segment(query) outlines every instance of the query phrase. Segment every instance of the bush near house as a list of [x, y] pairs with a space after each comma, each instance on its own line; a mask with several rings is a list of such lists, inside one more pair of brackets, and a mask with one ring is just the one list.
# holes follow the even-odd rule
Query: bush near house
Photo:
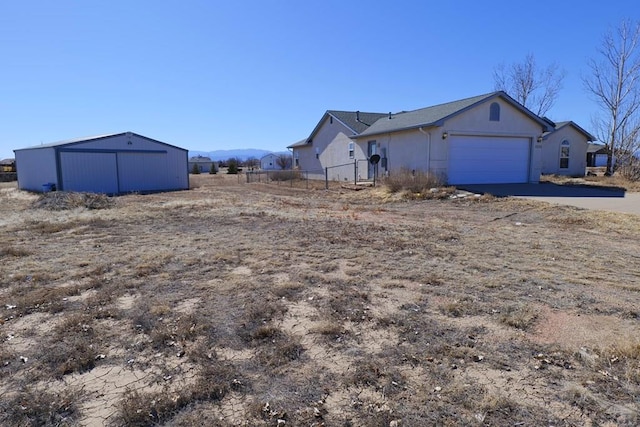
[[408, 169], [402, 169], [400, 172], [391, 174], [383, 179], [382, 182], [390, 192], [394, 193], [404, 191], [408, 191], [412, 193], [423, 193], [428, 192], [433, 188], [437, 188], [443, 185], [443, 180], [431, 173], [419, 171], [412, 171]]

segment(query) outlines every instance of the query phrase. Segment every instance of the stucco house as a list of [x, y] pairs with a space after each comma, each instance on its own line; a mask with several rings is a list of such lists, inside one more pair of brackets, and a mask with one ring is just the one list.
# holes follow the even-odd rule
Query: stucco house
[[534, 114], [502, 91], [499, 91], [421, 109], [397, 113], [366, 113], [328, 110], [323, 116], [308, 138], [289, 147], [293, 152], [294, 162], [299, 168], [324, 174], [326, 168], [330, 180], [364, 180], [373, 178], [375, 168], [366, 160], [376, 153], [381, 157], [377, 170], [378, 175], [392, 174], [404, 169], [429, 172], [439, 176], [448, 184], [495, 183], [538, 183], [541, 172], [543, 134], [554, 130], [550, 123]]
[[544, 174], [551, 174], [573, 176], [584, 176], [586, 172], [589, 143], [596, 138], [572, 121], [553, 123], [547, 120], [552, 126], [551, 130], [543, 135], [542, 148], [542, 167], [541, 172]]

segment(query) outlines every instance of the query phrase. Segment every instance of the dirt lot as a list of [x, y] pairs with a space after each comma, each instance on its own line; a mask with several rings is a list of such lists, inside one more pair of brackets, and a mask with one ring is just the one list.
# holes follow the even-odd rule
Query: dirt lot
[[192, 179], [196, 188], [186, 192], [118, 197], [105, 209], [52, 210], [33, 207], [38, 198], [5, 183], [0, 188], [0, 377], [0, 425], [423, 426], [427, 425], [528, 426], [631, 426], [640, 423], [640, 216], [603, 213], [522, 200], [486, 197], [406, 201], [373, 187], [362, 191], [289, 189], [285, 186], [240, 183], [235, 177], [201, 175]]

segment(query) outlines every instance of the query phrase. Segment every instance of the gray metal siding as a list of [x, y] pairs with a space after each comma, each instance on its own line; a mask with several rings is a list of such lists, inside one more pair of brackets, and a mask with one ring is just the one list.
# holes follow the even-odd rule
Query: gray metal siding
[[159, 153], [155, 152], [145, 153], [134, 153], [120, 152], [117, 154], [118, 164], [118, 170], [119, 192], [123, 193], [141, 191], [143, 192], [167, 190], [172, 188], [169, 178], [168, 170], [167, 153]]
[[16, 150], [15, 154], [19, 189], [23, 190], [40, 192], [43, 191], [43, 184], [52, 183], [58, 184], [56, 169], [56, 165], [55, 152], [53, 148], [42, 148], [44, 149], [22, 150]]
[[118, 193], [118, 183], [116, 153], [88, 152], [60, 152], [61, 185], [59, 189], [66, 191], [87, 192], [97, 192], [110, 194], [114, 194]]
[[48, 147], [37, 147], [15, 151], [22, 178], [19, 188], [34, 191], [42, 191], [45, 183], [55, 183], [60, 190], [74, 191], [101, 192], [111, 194], [124, 193], [181, 190], [189, 188], [187, 159], [187, 150], [130, 133], [126, 133], [87, 141], [80, 141]]

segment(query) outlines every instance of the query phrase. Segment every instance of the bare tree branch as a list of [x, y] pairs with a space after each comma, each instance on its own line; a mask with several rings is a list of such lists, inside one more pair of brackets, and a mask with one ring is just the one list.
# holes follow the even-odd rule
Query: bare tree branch
[[526, 107], [538, 115], [543, 116], [553, 107], [559, 95], [565, 75], [564, 71], [559, 68], [557, 64], [553, 64], [543, 69], [538, 68], [533, 54], [527, 54], [522, 63], [514, 63], [508, 66], [501, 64], [494, 68], [493, 76], [495, 89], [504, 91]]
[[598, 51], [598, 58], [589, 60], [588, 64], [590, 76], [583, 79], [585, 87], [600, 106], [601, 115], [595, 119], [598, 134], [609, 148], [607, 163], [607, 174], [612, 175], [618, 166], [627, 166], [637, 160], [637, 153], [640, 148], [640, 23], [624, 20], [617, 29], [606, 33]]
[[277, 156], [275, 161], [278, 166], [283, 170], [290, 169], [292, 164], [292, 155], [283, 153]]

